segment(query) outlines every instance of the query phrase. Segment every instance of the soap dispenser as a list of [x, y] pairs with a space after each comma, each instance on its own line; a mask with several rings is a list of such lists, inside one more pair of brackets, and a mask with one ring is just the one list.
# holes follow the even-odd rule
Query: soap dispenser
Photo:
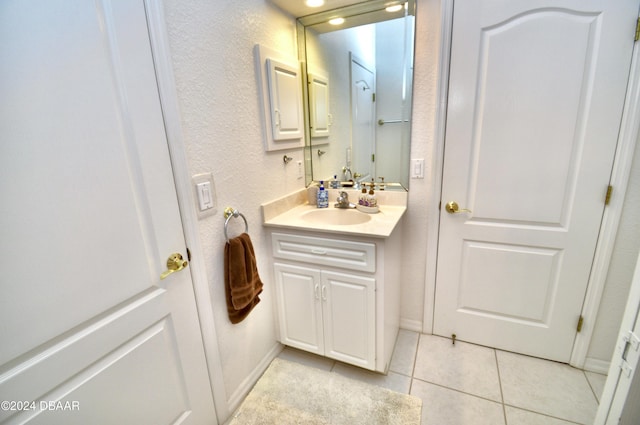
[[364, 206], [366, 205], [367, 199], [367, 192], [366, 187], [363, 183], [363, 187], [360, 195], [359, 198], [358, 204]]
[[364, 213], [374, 214], [379, 212], [379, 209], [376, 196], [374, 190], [374, 183], [370, 183], [368, 192], [366, 187], [367, 183], [363, 183], [363, 187], [362, 192], [360, 196], [359, 203], [355, 208]]
[[328, 203], [329, 205], [328, 198], [328, 192], [325, 190], [323, 181], [320, 181], [320, 184], [319, 189], [317, 195], [317, 208], [328, 208]]
[[371, 207], [377, 207], [377, 200], [374, 191], [374, 184], [373, 181], [370, 185], [370, 188], [367, 199], [368, 201], [368, 206]]

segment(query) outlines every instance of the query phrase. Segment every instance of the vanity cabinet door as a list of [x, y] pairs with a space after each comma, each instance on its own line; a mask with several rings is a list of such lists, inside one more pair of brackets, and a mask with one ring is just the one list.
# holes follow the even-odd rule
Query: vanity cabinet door
[[274, 263], [280, 334], [280, 340], [283, 344], [324, 356], [324, 351], [321, 294], [321, 283], [320, 270], [286, 264]]
[[375, 307], [375, 279], [367, 277], [343, 273], [324, 271], [321, 272], [321, 290], [324, 330], [325, 356], [371, 370], [375, 370], [375, 326], [376, 322]]
[[279, 263], [274, 264], [280, 335], [280, 343], [375, 371], [376, 324], [375, 305], [375, 278]]

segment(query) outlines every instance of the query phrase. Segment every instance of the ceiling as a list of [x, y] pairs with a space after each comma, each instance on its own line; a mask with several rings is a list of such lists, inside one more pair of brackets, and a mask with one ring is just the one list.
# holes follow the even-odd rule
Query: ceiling
[[269, 0], [275, 5], [297, 18], [342, 7], [367, 2], [367, 0], [325, 0], [324, 6], [312, 8], [305, 5], [305, 0]]

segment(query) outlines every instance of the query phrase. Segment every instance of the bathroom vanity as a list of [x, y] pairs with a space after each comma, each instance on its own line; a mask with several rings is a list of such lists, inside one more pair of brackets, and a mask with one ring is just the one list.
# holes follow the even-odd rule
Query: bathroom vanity
[[[378, 372], [387, 372], [399, 328], [401, 239], [399, 223], [406, 209], [400, 196], [399, 205], [381, 203], [379, 214], [368, 214], [353, 210], [334, 209], [332, 201], [329, 209], [319, 209], [304, 202], [279, 212], [273, 203], [263, 205], [264, 224], [267, 228], [271, 241], [271, 254], [273, 258], [273, 282], [276, 295], [279, 336], [280, 342], [286, 345]], [[332, 190], [329, 197], [333, 201], [337, 196]]]

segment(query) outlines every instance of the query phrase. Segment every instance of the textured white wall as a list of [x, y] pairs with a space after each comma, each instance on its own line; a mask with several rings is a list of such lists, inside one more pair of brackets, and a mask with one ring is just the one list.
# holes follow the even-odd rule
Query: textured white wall
[[417, 0], [417, 10], [415, 40], [414, 87], [411, 138], [411, 158], [421, 158], [425, 160], [425, 179], [410, 179], [408, 209], [404, 219], [403, 251], [403, 268], [401, 316], [403, 325], [416, 329], [421, 329], [423, 319], [426, 257], [437, 253], [427, 253], [427, 226], [429, 202], [432, 192], [434, 179], [435, 119], [437, 104], [437, 93], [438, 61], [440, 38], [440, 0]]
[[[261, 224], [260, 204], [304, 187], [304, 179], [298, 179], [295, 161], [303, 160], [302, 149], [285, 152], [294, 158], [294, 162], [285, 167], [282, 160], [284, 152], [266, 153], [264, 149], [253, 49], [256, 42], [297, 57], [295, 21], [264, 0], [164, 0], [164, 4], [189, 166], [191, 174], [213, 171], [217, 198], [217, 213], [200, 221], [200, 235], [213, 301], [216, 328], [227, 396], [232, 397], [276, 343], [273, 306], [273, 282], [269, 281], [271, 264], [267, 261], [268, 245]], [[243, 323], [234, 326], [229, 322], [225, 306], [223, 261], [224, 243], [222, 210], [227, 206], [238, 208], [247, 218], [258, 262], [258, 268], [265, 285], [261, 302]], [[230, 228], [230, 236], [239, 234], [244, 227], [234, 219], [235, 227]]]

